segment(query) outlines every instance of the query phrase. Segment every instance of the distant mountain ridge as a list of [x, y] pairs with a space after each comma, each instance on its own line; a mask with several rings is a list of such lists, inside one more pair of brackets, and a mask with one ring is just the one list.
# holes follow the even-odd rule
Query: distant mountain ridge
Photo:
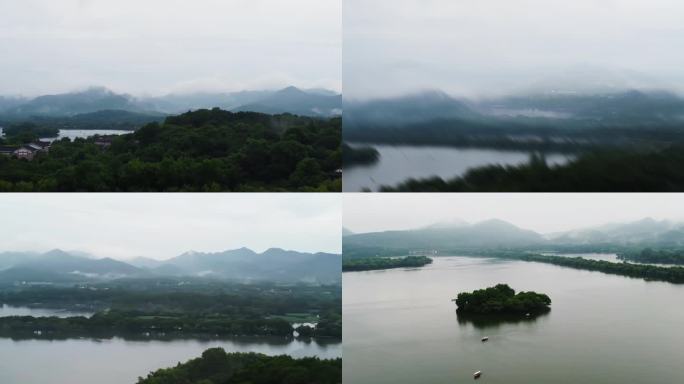
[[660, 221], [648, 218], [633, 222], [613, 224], [558, 233], [543, 235], [533, 231], [522, 229], [505, 221], [494, 219], [472, 224], [459, 221], [451, 223], [440, 223], [417, 229], [366, 233], [345, 235], [344, 240], [344, 249], [360, 249], [441, 250], [514, 248], [530, 250], [559, 247], [593, 245], [598, 246], [612, 245], [616, 246], [677, 247], [684, 246], [684, 224], [664, 220]]
[[494, 219], [472, 224], [455, 223], [451, 225], [435, 225], [417, 229], [368, 233], [345, 236], [345, 246], [385, 247], [427, 249], [478, 248], [487, 247], [491, 248], [502, 247], [515, 247], [546, 244], [547, 240], [541, 235], [533, 231], [521, 229], [504, 221]]
[[268, 90], [215, 93], [174, 94], [158, 97], [135, 97], [125, 94], [118, 94], [104, 87], [93, 87], [80, 91], [51, 95], [45, 95], [30, 99], [0, 97], [0, 118], [4, 120], [12, 120], [41, 117], [55, 117], [64, 118], [87, 114], [101, 113], [105, 111], [118, 111], [146, 115], [180, 114], [192, 110], [218, 108], [235, 111], [249, 111], [273, 114], [289, 113], [298, 115], [328, 117], [341, 115], [342, 97], [332, 91], [317, 89], [307, 91], [291, 86], [280, 90]]
[[663, 132], [667, 140], [684, 139], [681, 128], [684, 124], [684, 98], [674, 93], [658, 90], [617, 89], [606, 93], [571, 93], [555, 92], [523, 93], [484, 99], [471, 99], [457, 98], [440, 91], [431, 91], [390, 98], [361, 101], [345, 101], [345, 129], [343, 133], [345, 140], [358, 142], [426, 145], [486, 146], [519, 144], [525, 141], [545, 141], [556, 145], [559, 137], [581, 143], [623, 144], [647, 139], [658, 140], [656, 133]]
[[665, 220], [655, 220], [651, 218], [646, 218], [634, 222], [624, 223], [610, 224], [598, 227], [553, 234], [548, 237], [555, 243], [564, 244], [640, 244], [658, 246], [679, 246], [684, 245], [684, 223], [678, 223]]
[[168, 260], [163, 261], [140, 257], [125, 262], [106, 258], [97, 259], [58, 250], [53, 250], [45, 253], [19, 252], [8, 252], [0, 253], [0, 283], [35, 282], [55, 282], [59, 283], [85, 281], [94, 281], [130, 277], [206, 277], [216, 279], [248, 282], [257, 281], [297, 282], [326, 284], [339, 282], [341, 278], [341, 255], [322, 253], [306, 253], [273, 248], [259, 254], [245, 247], [216, 253], [188, 252]]
[[427, 122], [435, 120], [476, 118], [477, 114], [465, 101], [457, 99], [439, 90], [432, 90], [391, 98], [378, 99], [365, 101], [345, 101], [344, 105], [345, 113], [345, 124], [351, 128], [364, 127], [389, 127], [399, 125], [408, 125]]
[[342, 95], [328, 95], [318, 92], [307, 92], [295, 87], [287, 87], [263, 98], [238, 107], [233, 110], [238, 111], [249, 111], [273, 114], [289, 113], [308, 116], [336, 116], [342, 114]]

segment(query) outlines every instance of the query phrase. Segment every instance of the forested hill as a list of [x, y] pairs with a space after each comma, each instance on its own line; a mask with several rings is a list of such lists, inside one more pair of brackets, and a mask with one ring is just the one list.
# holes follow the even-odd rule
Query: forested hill
[[323, 119], [297, 116], [289, 114], [271, 115], [249, 112], [234, 113], [218, 109], [196, 111], [167, 118], [164, 123], [151, 123], [131, 134], [106, 139], [111, 143], [105, 146], [96, 138], [71, 140], [63, 139], [53, 144], [49, 154], [42, 154], [30, 162], [0, 155], [0, 191], [341, 191], [341, 175], [336, 171], [341, 168], [341, 118]]

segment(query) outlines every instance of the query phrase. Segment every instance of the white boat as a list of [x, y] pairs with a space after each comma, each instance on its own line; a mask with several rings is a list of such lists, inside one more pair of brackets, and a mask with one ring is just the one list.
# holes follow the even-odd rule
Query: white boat
[[487, 342], [489, 339], [489, 337], [485, 337], [487, 336], [483, 337], [482, 337], [481, 341], [483, 342]]
[[481, 377], [482, 373], [481, 371], [476, 371], [473, 375], [474, 379], [477, 379]]

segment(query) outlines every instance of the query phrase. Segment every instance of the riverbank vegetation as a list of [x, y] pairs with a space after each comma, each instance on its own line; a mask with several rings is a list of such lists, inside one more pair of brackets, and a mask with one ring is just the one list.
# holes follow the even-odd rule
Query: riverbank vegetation
[[460, 292], [454, 301], [458, 307], [457, 312], [467, 314], [492, 315], [518, 315], [525, 316], [529, 314], [535, 314], [548, 312], [551, 304], [551, 300], [547, 295], [530, 291], [531, 292], [520, 292], [516, 294], [515, 290], [505, 284], [500, 284], [484, 289], [476, 290], [472, 292]]
[[617, 263], [599, 260], [591, 260], [578, 257], [569, 257], [549, 256], [534, 254], [526, 254], [518, 257], [521, 260], [539, 262], [572, 268], [606, 273], [644, 279], [654, 281], [662, 281], [680, 284], [684, 284], [684, 267], [663, 267], [651, 265], [626, 263]]
[[379, 161], [380, 155], [376, 149], [370, 146], [357, 147], [353, 147], [343, 142], [342, 149], [344, 167], [347, 168], [360, 165], [368, 166], [376, 163]]
[[387, 192], [569, 192], [608, 192], [612, 191], [631, 192], [673, 192], [684, 191], [684, 151], [681, 146], [673, 146], [663, 150], [640, 151], [605, 150], [586, 153], [563, 165], [549, 165], [542, 155], [533, 154], [527, 164], [517, 165], [491, 165], [471, 169], [465, 175], [447, 180], [437, 177], [422, 179], [410, 179], [396, 186], [383, 186], [380, 191]]
[[661, 281], [679, 284], [684, 284], [684, 267], [670, 267], [642, 264], [637, 264], [625, 262], [620, 263], [600, 260], [593, 260], [580, 257], [571, 257], [544, 255], [532, 252], [520, 250], [474, 250], [469, 252], [470, 256], [502, 258], [509, 259], [550, 264], [565, 267], [584, 270], [593, 271], [636, 278], [640, 278], [651, 281]]
[[59, 129], [42, 126], [32, 123], [19, 123], [6, 126], [2, 129], [2, 133], [4, 136], [0, 135], [0, 145], [20, 145], [36, 141], [42, 138], [51, 138], [58, 137], [59, 133]]
[[376, 270], [396, 268], [409, 268], [420, 267], [432, 263], [432, 259], [424, 256], [407, 256], [405, 257], [383, 257], [361, 258], [344, 258], [343, 261], [342, 268], [343, 272], [357, 271]]
[[288, 384], [340, 384], [342, 380], [342, 359], [324, 360], [312, 358], [295, 359], [289, 356], [269, 356], [252, 353], [226, 353], [222, 348], [213, 348], [205, 351], [202, 356], [171, 368], [160, 369], [151, 373], [145, 378], [140, 377], [137, 384]]
[[63, 139], [53, 143], [49, 154], [29, 162], [8, 157], [0, 157], [0, 191], [109, 191], [113, 192], [158, 191], [172, 192], [189, 191], [310, 191], [333, 192], [341, 191], [341, 175], [342, 159], [340, 135], [341, 118], [321, 119], [288, 115], [270, 115], [248, 112], [234, 113], [217, 109], [196, 111], [167, 118], [163, 124], [151, 123], [130, 134], [113, 137], [69, 140]]
[[618, 258], [622, 260], [643, 263], [666, 264], [684, 265], [684, 249], [658, 249], [647, 248], [643, 249], [632, 249], [618, 253]]

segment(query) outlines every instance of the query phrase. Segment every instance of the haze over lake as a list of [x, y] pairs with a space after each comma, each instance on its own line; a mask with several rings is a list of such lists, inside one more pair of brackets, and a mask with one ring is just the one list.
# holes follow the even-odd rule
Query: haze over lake
[[[472, 373], [481, 369], [483, 380], [489, 383], [528, 384], [533, 382], [566, 384], [587, 383], [605, 384], [632, 383], [670, 384], [684, 381], [682, 368], [684, 335], [679, 330], [684, 319], [684, 308], [672, 304], [680, 301], [684, 291], [684, 286], [609, 275], [529, 262], [463, 257], [438, 257], [433, 264], [420, 269], [345, 273], [343, 277], [343, 295], [345, 356], [344, 371], [345, 383], [462, 383], [472, 380]], [[498, 324], [482, 328], [470, 322], [459, 322], [452, 299], [459, 293], [492, 286], [504, 282], [519, 291], [531, 290], [548, 294], [552, 298], [551, 312], [532, 321]], [[479, 340], [487, 335], [491, 340], [485, 344]]]

